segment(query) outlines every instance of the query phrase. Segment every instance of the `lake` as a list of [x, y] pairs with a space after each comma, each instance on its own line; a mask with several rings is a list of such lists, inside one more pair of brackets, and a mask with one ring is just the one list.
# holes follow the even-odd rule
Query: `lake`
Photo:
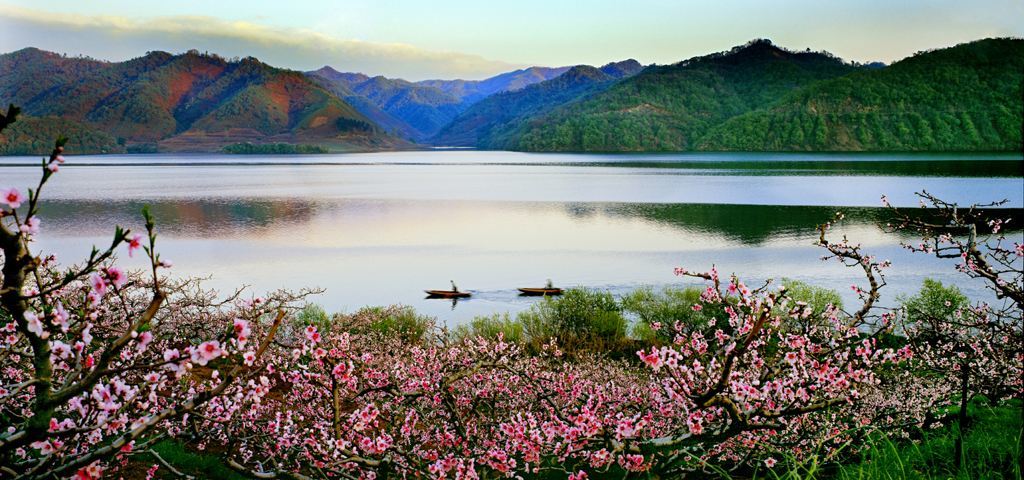
[[[952, 263], [904, 252], [897, 236], [885, 233], [877, 226], [885, 211], [877, 207], [882, 193], [897, 205], [917, 206], [915, 191], [926, 190], [945, 199], [965, 203], [1007, 199], [1014, 210], [1024, 207], [1023, 162], [1019, 155], [712, 154], [593, 155], [463, 151], [420, 151], [308, 156], [158, 155], [72, 156], [44, 190], [43, 232], [36, 246], [67, 262], [85, 258], [92, 244], [107, 245], [115, 223], [141, 231], [140, 207], [150, 205], [158, 221], [159, 251], [174, 262], [177, 275], [210, 276], [207, 285], [224, 290], [245, 284], [258, 293], [280, 288], [321, 287], [326, 292], [313, 299], [331, 311], [351, 311], [365, 305], [404, 303], [453, 325], [481, 314], [522, 310], [539, 300], [517, 297], [515, 287], [543, 285], [548, 277], [562, 287], [582, 286], [622, 293], [641, 286], [682, 285], [685, 281], [672, 276], [676, 265], [700, 271], [714, 264], [724, 273], [736, 272], [750, 283], [785, 276], [836, 289], [852, 303], [851, 284], [861, 281], [856, 272], [818, 260], [823, 251], [814, 246], [815, 227], [842, 209], [848, 215], [840, 230], [879, 257], [893, 260], [883, 301], [915, 291], [926, 277], [957, 283], [971, 295], [982, 299], [984, 291], [954, 271]], [[0, 187], [28, 187], [38, 181], [37, 157], [0, 157]], [[447, 288], [450, 279], [475, 296], [457, 303], [423, 298], [423, 289]], [[143, 264], [125, 256], [121, 262], [132, 267]]]

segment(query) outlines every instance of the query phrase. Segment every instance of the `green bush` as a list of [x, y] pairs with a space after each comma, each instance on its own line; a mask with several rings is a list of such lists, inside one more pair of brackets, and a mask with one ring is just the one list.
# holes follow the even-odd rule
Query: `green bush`
[[562, 346], [569, 350], [586, 348], [598, 351], [616, 350], [624, 346], [627, 341], [627, 322], [618, 303], [610, 293], [587, 289], [569, 289], [561, 297], [546, 297], [526, 311], [519, 314], [518, 318], [522, 325], [527, 339], [536, 346], [545, 342], [552, 338], [557, 338]]
[[522, 343], [526, 338], [525, 331], [523, 323], [513, 318], [507, 313], [476, 317], [467, 324], [457, 326], [453, 332], [453, 336], [458, 339], [481, 337], [489, 339], [496, 339], [500, 333], [505, 341], [513, 343]]
[[434, 327], [436, 322], [434, 318], [417, 313], [413, 307], [407, 306], [390, 306], [386, 307], [365, 307], [350, 315], [336, 315], [334, 322], [345, 322], [354, 333], [377, 333], [387, 336], [398, 336], [409, 342], [418, 342], [424, 339], [427, 333]]
[[296, 322], [299, 326], [304, 327], [310, 325], [316, 326], [320, 330], [324, 330], [330, 325], [330, 317], [322, 306], [316, 304], [308, 303], [295, 315]]
[[667, 344], [672, 342], [677, 334], [675, 327], [677, 322], [684, 333], [708, 329], [711, 319], [716, 320], [714, 329], [729, 330], [728, 315], [725, 311], [725, 307], [728, 303], [728, 296], [725, 304], [702, 304], [703, 308], [699, 311], [694, 310], [693, 306], [700, 303], [704, 288], [697, 287], [675, 288], [669, 287], [658, 291], [648, 288], [637, 289], [623, 297], [621, 301], [623, 311], [634, 317], [633, 336], [642, 342]]
[[935, 319], [951, 319], [957, 310], [968, 306], [969, 300], [955, 285], [945, 286], [940, 282], [932, 279], [925, 279], [921, 290], [914, 296], [902, 299], [902, 305], [905, 309], [909, 321], [914, 322], [925, 322]]
[[830, 304], [841, 309], [843, 307], [842, 300], [838, 292], [832, 289], [815, 286], [801, 281], [785, 278], [780, 281], [780, 285], [784, 285], [790, 298], [795, 301], [802, 301], [812, 308], [814, 317], [820, 316]]

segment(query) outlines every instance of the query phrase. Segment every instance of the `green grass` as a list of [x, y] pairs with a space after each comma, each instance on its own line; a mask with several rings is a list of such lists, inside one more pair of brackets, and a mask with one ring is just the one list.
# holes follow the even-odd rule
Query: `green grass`
[[961, 470], [956, 468], [954, 458], [954, 443], [959, 427], [955, 424], [923, 433], [923, 437], [916, 441], [894, 439], [881, 432], [869, 438], [870, 447], [862, 450], [856, 457], [837, 467], [825, 468], [814, 458], [798, 463], [789, 459], [787, 467], [779, 467], [769, 472], [758, 472], [757, 478], [794, 480], [801, 479], [834, 478], [841, 480], [909, 480], [968, 479], [991, 480], [1021, 479], [1019, 440], [1021, 433], [1021, 400], [1015, 400], [999, 406], [988, 406], [984, 400], [971, 402], [969, 413], [972, 423], [964, 440], [964, 456]]
[[[165, 461], [181, 473], [198, 478], [228, 480], [243, 480], [247, 478], [231, 469], [223, 462], [219, 455], [187, 449], [181, 442], [173, 440], [164, 440], [154, 445], [152, 449]], [[161, 464], [157, 474], [162, 474], [161, 478], [178, 478], [170, 472], [165, 466]], [[154, 463], [159, 463], [156, 459], [152, 459]]]

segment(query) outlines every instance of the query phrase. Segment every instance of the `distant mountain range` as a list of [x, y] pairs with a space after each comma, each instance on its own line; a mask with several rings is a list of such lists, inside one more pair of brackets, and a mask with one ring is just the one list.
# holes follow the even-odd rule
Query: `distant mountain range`
[[473, 103], [499, 92], [517, 91], [529, 85], [556, 77], [567, 71], [569, 67], [552, 68], [534, 67], [501, 74], [481, 81], [451, 80], [431, 80], [412, 82], [399, 79], [390, 79], [380, 76], [372, 77], [359, 73], [343, 73], [327, 66], [306, 74], [325, 87], [336, 93], [387, 130], [404, 137], [417, 141], [424, 141], [436, 134]]
[[645, 67], [632, 59], [603, 66], [532, 67], [481, 80], [430, 80], [415, 82], [339, 71], [329, 66], [305, 73], [271, 67], [253, 58], [230, 60], [193, 51], [178, 56], [158, 51], [121, 63], [63, 56], [31, 48], [0, 55], [0, 103], [21, 105], [25, 116], [0, 136], [0, 155], [48, 152], [56, 135], [69, 135], [69, 152], [217, 151], [232, 143], [284, 143], [321, 145], [333, 151], [404, 149], [428, 145], [540, 151], [674, 151], [697, 150], [815, 151], [1020, 150], [1024, 85], [1024, 39], [988, 39], [921, 53], [888, 66], [851, 64], [823, 52], [785, 50], [763, 39], [723, 52], [694, 58], [671, 65]]

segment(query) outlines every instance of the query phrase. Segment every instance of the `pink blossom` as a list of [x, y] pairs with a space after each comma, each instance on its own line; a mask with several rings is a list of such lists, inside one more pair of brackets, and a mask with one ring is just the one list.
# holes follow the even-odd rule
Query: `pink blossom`
[[636, 352], [642, 361], [652, 368], [656, 370], [660, 369], [663, 363], [662, 359], [657, 352], [652, 350], [650, 354], [646, 354], [642, 351]]
[[105, 295], [107, 287], [106, 281], [99, 275], [94, 273], [90, 277], [90, 283], [92, 287], [92, 291], [96, 293], [97, 296], [101, 298]]
[[51, 454], [55, 452], [56, 448], [54, 444], [50, 441], [37, 441], [31, 443], [31, 447], [39, 450], [40, 455], [46, 456]]
[[235, 318], [233, 322], [233, 329], [236, 336], [240, 343], [244, 343], [251, 334], [251, 330], [249, 324], [249, 322], [241, 318]]
[[133, 257], [134, 253], [141, 247], [141, 243], [143, 236], [140, 234], [135, 234], [129, 239], [128, 244], [128, 251], [129, 257]]
[[68, 330], [69, 326], [68, 322], [70, 318], [69, 313], [65, 309], [61, 301], [57, 301], [53, 311], [54, 324], [61, 328], [62, 331], [66, 333]]
[[304, 331], [306, 339], [315, 344], [319, 342], [321, 338], [320, 334], [315, 326], [310, 325], [306, 327]]
[[37, 216], [33, 215], [26, 220], [19, 228], [20, 232], [26, 235], [34, 235], [39, 233], [40, 220]]
[[127, 277], [120, 268], [110, 266], [104, 269], [104, 271], [111, 284], [119, 288], [125, 283]]
[[13, 209], [19, 208], [23, 202], [27, 200], [25, 196], [16, 188], [11, 188], [4, 191], [0, 197], [0, 202], [5, 203]]
[[35, 312], [27, 311], [23, 314], [27, 324], [27, 330], [40, 338], [45, 339], [49, 336], [49, 333], [45, 331], [44, 326]]
[[770, 457], [764, 460], [765, 465], [769, 468], [773, 468], [776, 464], [777, 462], [774, 458]]
[[137, 340], [137, 351], [141, 353], [145, 351], [153, 339], [153, 334], [149, 331], [145, 331], [138, 335]]
[[201, 343], [197, 348], [192, 349], [191, 360], [198, 365], [205, 366], [209, 361], [217, 358], [223, 354], [219, 341], [214, 340]]
[[102, 476], [103, 470], [98, 461], [94, 463], [77, 471], [74, 476], [74, 480], [97, 480]]

